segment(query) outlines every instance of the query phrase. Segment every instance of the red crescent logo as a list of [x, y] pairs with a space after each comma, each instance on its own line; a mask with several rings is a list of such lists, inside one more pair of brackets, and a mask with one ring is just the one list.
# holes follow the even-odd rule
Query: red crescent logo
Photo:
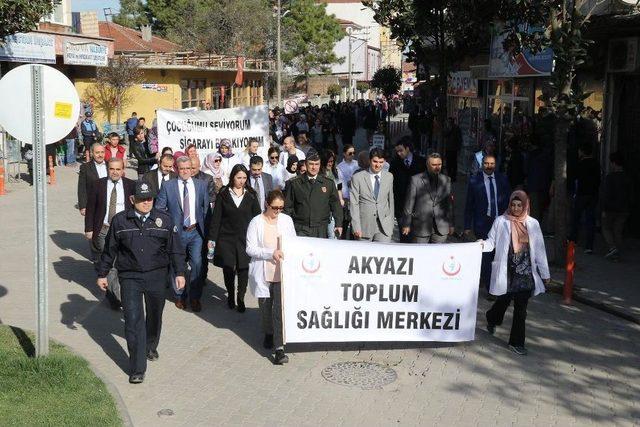
[[[461, 270], [461, 265], [459, 262], [455, 261], [455, 270], [451, 271], [447, 271], [447, 261], [444, 261], [442, 265], [442, 270], [445, 275], [452, 277], [452, 276], [456, 276]], [[451, 255], [450, 260], [454, 261], [456, 259], [452, 256]]]
[[313, 253], [310, 253], [302, 260], [301, 265], [302, 267], [305, 272], [311, 274], [315, 273], [319, 270], [320, 266], [320, 262], [316, 259]]

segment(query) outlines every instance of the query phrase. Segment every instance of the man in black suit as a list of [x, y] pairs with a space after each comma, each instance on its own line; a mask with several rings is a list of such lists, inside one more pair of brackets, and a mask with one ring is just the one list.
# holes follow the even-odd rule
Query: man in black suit
[[[426, 171], [426, 160], [416, 153], [412, 153], [412, 146], [411, 137], [405, 136], [399, 141], [395, 147], [396, 156], [391, 162], [389, 171], [393, 174], [394, 179], [393, 181], [394, 203], [395, 204], [394, 211], [398, 224], [402, 223], [405, 200], [412, 176], [422, 173]], [[400, 234], [400, 242], [405, 243], [409, 243], [413, 240], [411, 235], [406, 235]]]
[[[213, 177], [213, 176], [201, 171], [201, 165], [200, 158], [197, 156], [193, 157], [190, 157], [191, 165], [191, 174], [192, 178], [199, 179], [205, 182], [207, 186], [207, 192], [209, 196], [209, 201], [211, 205], [215, 199], [216, 193], [215, 183]], [[204, 222], [208, 225], [208, 220]], [[210, 210], [207, 214], [207, 217], [210, 212]]]
[[[108, 163], [108, 177], [97, 179], [88, 194], [85, 218], [85, 235], [92, 243], [92, 250], [94, 261], [98, 260], [104, 248], [106, 237], [108, 233], [111, 221], [116, 213], [133, 208], [128, 199], [135, 193], [135, 181], [124, 177], [124, 163], [122, 159], [111, 158]], [[119, 308], [120, 304], [114, 293], [109, 290], [106, 296], [113, 309]]]
[[92, 161], [85, 163], [80, 166], [79, 173], [77, 190], [78, 200], [78, 208], [81, 215], [85, 216], [88, 194], [89, 190], [98, 179], [102, 178], [106, 178], [108, 174], [106, 162], [104, 161], [105, 155], [105, 148], [99, 143], [94, 143], [91, 147]]
[[142, 176], [149, 171], [151, 166], [157, 162], [156, 157], [150, 153], [146, 139], [146, 133], [144, 127], [138, 126], [134, 131], [134, 140], [131, 145], [130, 149], [132, 154], [136, 158], [138, 163], [137, 170], [138, 176]]
[[154, 194], [158, 194], [164, 182], [177, 177], [177, 175], [174, 171], [174, 161], [173, 156], [169, 154], [164, 154], [159, 160], [157, 169], [149, 171], [142, 176], [142, 180], [147, 183]]
[[261, 210], [264, 211], [265, 207], [265, 199], [269, 192], [273, 190], [273, 180], [270, 174], [263, 172], [263, 159], [259, 156], [253, 156], [250, 160], [250, 185], [256, 192]]

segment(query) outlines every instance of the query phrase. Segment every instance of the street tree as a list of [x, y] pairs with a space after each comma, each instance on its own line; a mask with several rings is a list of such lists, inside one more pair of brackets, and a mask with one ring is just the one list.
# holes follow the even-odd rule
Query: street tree
[[479, 50], [486, 49], [490, 41], [490, 25], [499, 3], [494, 0], [363, 0], [362, 3], [373, 10], [375, 21], [391, 30], [391, 35], [407, 53], [408, 59], [427, 67], [430, 75], [435, 70], [436, 80], [432, 84], [439, 108], [436, 112], [442, 124], [446, 116], [446, 93], [448, 76], [456, 61], [468, 55], [477, 54]]
[[364, 95], [368, 90], [369, 90], [370, 86], [367, 82], [357, 82], [356, 84], [356, 88], [358, 92]]
[[341, 91], [341, 89], [340, 85], [336, 84], [331, 84], [326, 88], [327, 95], [329, 95], [331, 99], [335, 98], [336, 96], [340, 95]]
[[309, 76], [314, 72], [325, 73], [331, 64], [344, 62], [344, 58], [339, 58], [333, 51], [335, 44], [344, 37], [345, 33], [334, 15], [326, 14], [326, 3], [318, 3], [313, 0], [298, 0], [292, 3], [289, 12], [282, 20], [283, 32], [283, 39], [282, 58], [283, 62], [301, 74], [305, 80], [305, 85], [308, 93]]
[[132, 92], [132, 88], [143, 81], [143, 74], [138, 65], [131, 57], [119, 56], [110, 60], [108, 66], [98, 68], [96, 81], [95, 85], [84, 91], [84, 98], [94, 97], [95, 101], [95, 107], [99, 110], [104, 112], [110, 123], [114, 112], [116, 115], [116, 123], [120, 124], [122, 109], [129, 105], [133, 102]]
[[526, 49], [536, 53], [549, 46], [553, 51], [554, 68], [551, 74], [551, 101], [549, 107], [555, 116], [554, 147], [554, 200], [553, 207], [555, 224], [554, 257], [556, 264], [563, 264], [566, 252], [567, 224], [566, 220], [569, 207], [567, 192], [567, 154], [569, 130], [581, 112], [584, 100], [589, 96], [576, 81], [576, 70], [586, 60], [588, 46], [593, 42], [585, 37], [585, 28], [594, 9], [600, 3], [587, 0], [523, 0], [515, 1], [503, 0], [499, 15], [505, 22], [503, 31], [506, 37], [503, 45], [513, 58]]
[[136, 29], [144, 25], [150, 24], [148, 13], [146, 6], [141, 0], [120, 0], [120, 8], [119, 13], [113, 16], [113, 22], [127, 27]]
[[17, 33], [30, 31], [36, 29], [38, 23], [42, 17], [51, 14], [60, 2], [60, 0], [9, 0], [11, 1], [2, 0], [0, 3], [0, 43], [7, 36]]
[[[392, 66], [388, 66], [379, 69], [374, 74], [370, 83], [370, 86], [383, 94], [386, 98], [388, 103], [390, 103], [394, 95], [398, 94], [402, 85], [402, 71]], [[391, 115], [387, 113], [387, 135], [386, 140], [390, 142], [389, 127]]]

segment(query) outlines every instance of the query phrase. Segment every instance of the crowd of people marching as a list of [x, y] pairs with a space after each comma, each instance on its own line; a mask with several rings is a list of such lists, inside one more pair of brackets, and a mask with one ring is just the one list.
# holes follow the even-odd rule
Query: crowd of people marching
[[[270, 110], [271, 142], [264, 159], [259, 141], [250, 141], [243, 153], [233, 152], [229, 140], [220, 140], [218, 152], [201, 156], [192, 144], [184, 152], [158, 148], [155, 125], [150, 129], [134, 114], [126, 123], [129, 151], [136, 163], [137, 177], [129, 177], [127, 152], [118, 133], [108, 133], [102, 142], [89, 110], [80, 128], [91, 159], [80, 166], [78, 184], [78, 208], [84, 217], [86, 237], [90, 240], [99, 283], [113, 309], [123, 311], [130, 358], [130, 382], [143, 382], [147, 360], [157, 360], [165, 288], [171, 287], [176, 308], [200, 312], [210, 263], [222, 269], [229, 308], [243, 314], [247, 287], [260, 302], [265, 348], [275, 348], [274, 363], [281, 364], [289, 361], [283, 347], [280, 296], [280, 263], [285, 256], [278, 246], [278, 236], [293, 235], [321, 238], [410, 243], [444, 243], [455, 233], [453, 183], [457, 177], [457, 154], [450, 149], [459, 145], [460, 131], [452, 118], [447, 124], [444, 139], [452, 143], [443, 155], [432, 151], [425, 157], [415, 149], [412, 136], [403, 137], [388, 151], [378, 148], [358, 152], [352, 142], [357, 128], [364, 127], [369, 137], [383, 124], [387, 111], [378, 103], [360, 101], [303, 108], [298, 114], [286, 114], [278, 109]], [[464, 211], [464, 234], [468, 240], [481, 240], [484, 249], [480, 282], [495, 302], [486, 315], [486, 329], [491, 333], [500, 325], [510, 301], [514, 301], [514, 316], [509, 345], [516, 354], [525, 354], [525, 322], [528, 297], [544, 291], [544, 285], [550, 278], [541, 226], [528, 213], [538, 201], [520, 189], [513, 191], [508, 176], [499, 171], [494, 141], [486, 140], [478, 149], [477, 164], [469, 176]], [[619, 238], [620, 216], [611, 215], [612, 241]], [[589, 149], [581, 147], [582, 159], [588, 159]], [[586, 169], [580, 179], [589, 180]]]

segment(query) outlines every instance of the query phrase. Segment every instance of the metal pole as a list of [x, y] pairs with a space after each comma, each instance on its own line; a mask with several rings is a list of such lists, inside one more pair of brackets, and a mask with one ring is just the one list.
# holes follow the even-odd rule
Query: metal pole
[[347, 100], [351, 100], [352, 90], [352, 56], [351, 58], [352, 52], [352, 39], [351, 35], [352, 31], [350, 27], [347, 29], [348, 35], [348, 91]]
[[280, 107], [281, 105], [281, 0], [278, 0], [277, 3], [277, 106]]
[[48, 320], [47, 234], [47, 203], [46, 190], [47, 186], [46, 167], [46, 149], [44, 131], [43, 84], [43, 67], [35, 64], [32, 68], [32, 101], [33, 123], [33, 175], [35, 194], [35, 227], [36, 247], [35, 251], [36, 261], [35, 275], [36, 291], [36, 317], [37, 321], [36, 336], [36, 356], [47, 356], [49, 349]]

